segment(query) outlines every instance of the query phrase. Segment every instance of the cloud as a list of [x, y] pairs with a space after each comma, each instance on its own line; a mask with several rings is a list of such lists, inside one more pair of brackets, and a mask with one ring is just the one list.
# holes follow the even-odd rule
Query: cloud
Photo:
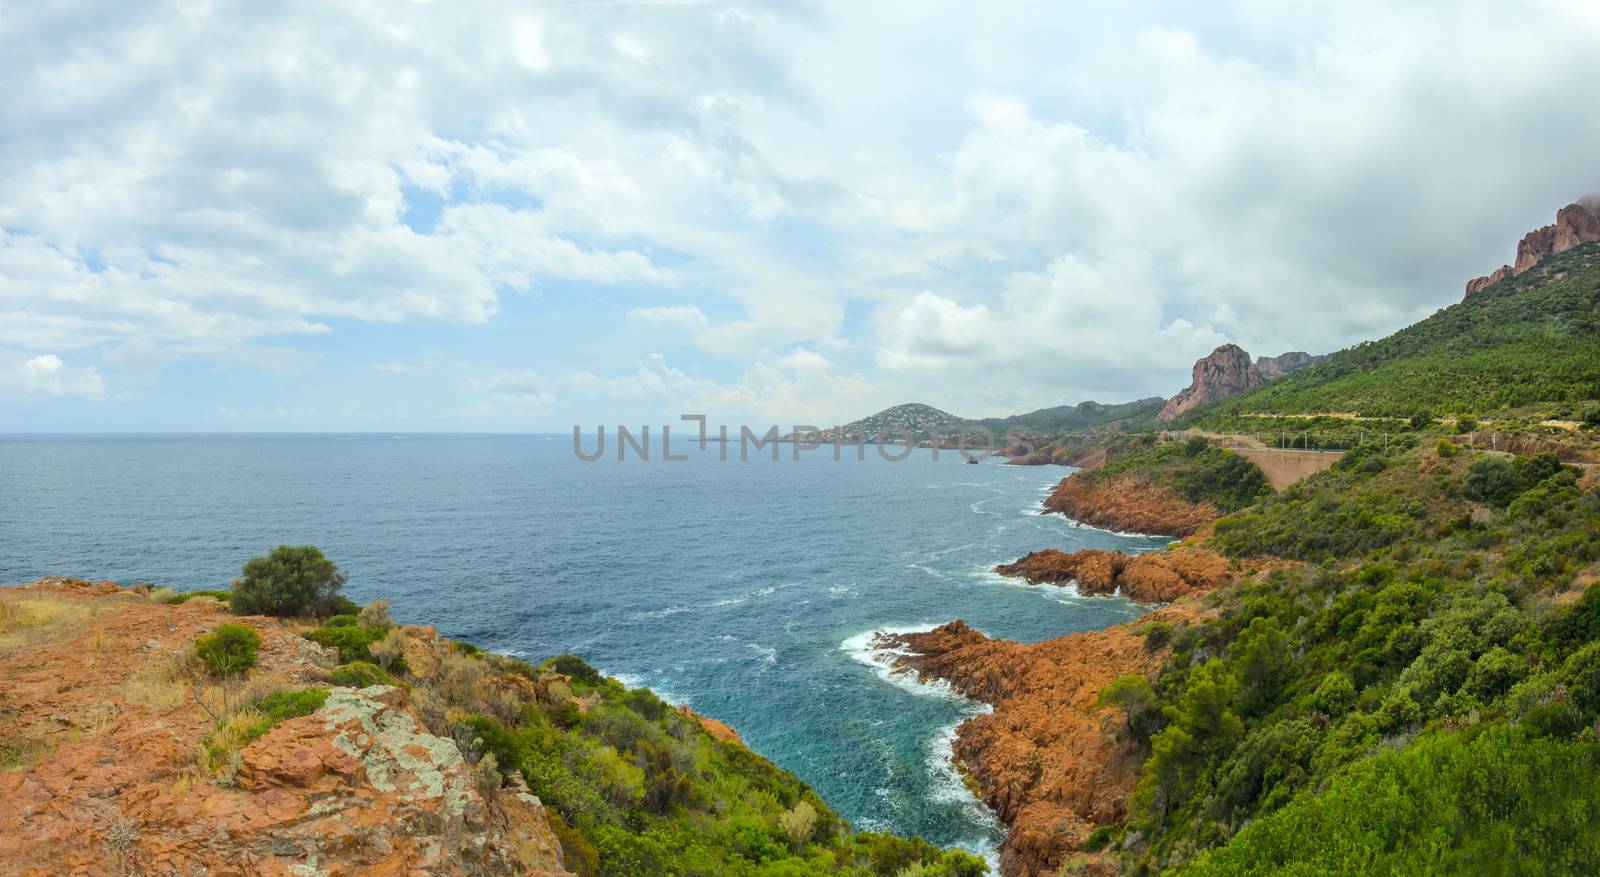
[[25, 395], [53, 397], [78, 396], [99, 399], [106, 395], [106, 384], [95, 366], [70, 367], [55, 354], [45, 354], [28, 358], [12, 368], [0, 372], [0, 389], [10, 389]]
[[[592, 415], [626, 398], [808, 411], [919, 399], [966, 412], [1174, 391], [1194, 359], [1225, 339], [1264, 355], [1295, 348], [1321, 352], [1387, 332], [1458, 298], [1464, 280], [1498, 266], [1519, 236], [1579, 194], [1600, 189], [1600, 115], [1581, 112], [1600, 73], [1600, 12], [1581, 0], [1541, 0], [1533, 13], [1503, 4], [1251, 3], [949, 8], [932, 17], [916, 4], [646, 5], [406, 4], [397, 7], [145, 4], [84, 1], [7, 8], [0, 132], [0, 345], [31, 357], [56, 356], [106, 371], [103, 383], [170, 382], [180, 358], [227, 366], [246, 358], [307, 381], [346, 375], [372, 411], [393, 388], [379, 371], [425, 345], [482, 376], [476, 398]], [[650, 356], [570, 374], [574, 351], [616, 335], [620, 313], [636, 350], [669, 350], [675, 366]], [[547, 387], [527, 393], [494, 392], [493, 379], [532, 368]], [[432, 389], [442, 410], [471, 378], [462, 372]], [[540, 333], [532, 354], [493, 343]], [[238, 399], [231, 411], [275, 410], [272, 399]], [[152, 404], [185, 406], [188, 393], [151, 393]], [[340, 350], [320, 357], [258, 351]]]
[[827, 358], [814, 351], [803, 349], [796, 349], [783, 357], [777, 362], [781, 367], [796, 371], [807, 372], [822, 372], [830, 368], [831, 364]]

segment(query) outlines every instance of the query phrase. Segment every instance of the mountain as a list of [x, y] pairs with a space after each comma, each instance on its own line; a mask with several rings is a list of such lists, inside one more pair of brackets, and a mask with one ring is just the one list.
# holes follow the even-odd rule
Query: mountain
[[1469, 281], [1466, 286], [1465, 297], [1470, 297], [1507, 278], [1522, 274], [1546, 257], [1563, 253], [1585, 243], [1600, 241], [1600, 196], [1588, 196], [1558, 211], [1556, 221], [1553, 225], [1544, 226], [1525, 235], [1518, 244], [1515, 264], [1506, 265], [1486, 276]]
[[1325, 357], [1312, 355], [1303, 351], [1285, 352], [1275, 357], [1260, 356], [1255, 361], [1255, 366], [1265, 380], [1273, 380], [1313, 364]]
[[1315, 363], [1323, 358], [1301, 351], [1286, 352], [1275, 357], [1258, 357], [1252, 363], [1248, 353], [1232, 343], [1221, 346], [1196, 362], [1192, 371], [1192, 383], [1164, 404], [1156, 418], [1158, 422], [1169, 422], [1192, 410], [1250, 390]]
[[1015, 429], [1023, 429], [1038, 433], [1082, 431], [1122, 431], [1148, 426], [1165, 401], [1162, 397], [1151, 397], [1130, 402], [1107, 405], [1092, 401], [1035, 410], [1025, 414], [994, 418], [986, 418], [975, 421], [995, 433], [1004, 434]]
[[1191, 384], [1168, 401], [1157, 416], [1158, 421], [1169, 422], [1196, 408], [1257, 387], [1266, 382], [1246, 351], [1232, 343], [1219, 347], [1210, 354], [1197, 361], [1193, 367]]
[[[935, 435], [952, 434], [966, 428], [974, 428], [973, 422], [925, 404], [907, 403], [890, 407], [864, 418], [816, 434], [814, 440], [823, 442], [844, 441], [912, 440], [917, 441], [932, 439]], [[794, 440], [792, 433], [784, 440]]]
[[1280, 413], [1285, 414], [1351, 413], [1375, 416], [1408, 416], [1420, 412], [1479, 415], [1536, 403], [1567, 403], [1600, 397], [1600, 243], [1577, 244], [1480, 288], [1467, 298], [1385, 338], [1339, 351], [1300, 371], [1190, 414]]

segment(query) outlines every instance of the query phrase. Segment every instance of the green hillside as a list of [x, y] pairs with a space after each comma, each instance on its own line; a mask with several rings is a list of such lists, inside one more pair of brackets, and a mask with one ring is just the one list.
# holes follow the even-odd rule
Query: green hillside
[[1153, 397], [1131, 402], [1107, 405], [1090, 401], [1077, 404], [1051, 407], [1013, 416], [981, 419], [975, 422], [996, 434], [1004, 434], [1014, 429], [1020, 428], [1043, 434], [1082, 431], [1132, 431], [1153, 426], [1155, 416], [1165, 404], [1165, 398]]
[[1600, 398], [1600, 244], [1588, 244], [1548, 259], [1524, 275], [1507, 279], [1386, 338], [1339, 351], [1319, 363], [1255, 390], [1197, 411], [1187, 421], [1203, 422], [1207, 416], [1258, 413], [1304, 414], [1346, 412], [1369, 416], [1407, 416], [1423, 412], [1439, 415], [1481, 415], [1538, 403], [1557, 405]]

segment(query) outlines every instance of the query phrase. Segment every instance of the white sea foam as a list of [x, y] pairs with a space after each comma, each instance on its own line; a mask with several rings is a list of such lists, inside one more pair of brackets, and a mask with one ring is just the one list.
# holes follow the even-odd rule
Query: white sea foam
[[777, 663], [777, 653], [775, 647], [754, 643], [746, 643], [747, 647], [756, 653], [765, 664], [771, 665]]
[[[979, 800], [968, 787], [954, 761], [953, 748], [959, 725], [965, 718], [942, 729], [930, 742], [926, 762], [931, 780], [928, 798], [936, 803], [960, 805], [974, 823], [985, 827], [994, 835], [1003, 834], [1004, 828], [997, 815]], [[999, 873], [998, 848], [988, 837], [978, 840], [959, 840], [956, 845], [986, 860], [994, 873]], [[993, 709], [987, 705], [980, 705], [972, 711], [971, 716], [988, 712]]]
[[640, 620], [659, 619], [686, 612], [693, 611], [690, 606], [676, 605], [661, 609], [634, 613], [628, 616], [630, 620]]
[[770, 596], [779, 589], [775, 586], [769, 586], [735, 597], [718, 599], [709, 604], [714, 607], [722, 607], [741, 604], [749, 602], [752, 598]]
[[912, 693], [941, 697], [972, 703], [945, 680], [926, 682], [919, 679], [914, 671], [896, 668], [894, 660], [914, 653], [902, 648], [874, 647], [874, 639], [881, 634], [899, 634], [928, 632], [939, 625], [931, 624], [874, 629], [848, 638], [841, 643], [839, 648], [855, 660], [873, 669], [880, 679]]

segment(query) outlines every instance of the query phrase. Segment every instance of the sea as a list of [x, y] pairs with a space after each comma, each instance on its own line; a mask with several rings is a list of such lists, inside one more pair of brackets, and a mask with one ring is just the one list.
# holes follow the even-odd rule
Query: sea
[[[261, 435], [0, 436], [0, 583], [21, 583], [49, 574], [194, 589], [226, 587], [246, 559], [280, 544], [317, 544], [349, 574], [345, 594], [356, 600], [389, 599], [400, 622], [436, 625], [442, 634], [530, 660], [572, 651], [609, 674], [732, 725], [752, 748], [806, 781], [856, 827], [914, 835], [993, 858], [1004, 827], [963, 785], [949, 755], [957, 724], [986, 707], [890, 670], [868, 646], [874, 632], [926, 629], [959, 617], [990, 636], [1032, 642], [1127, 621], [1143, 610], [1117, 597], [1080, 597], [1071, 588], [1031, 587], [995, 575], [991, 567], [1040, 548], [1149, 550], [1167, 540], [1101, 531], [1041, 512], [1041, 501], [1071, 468], [1006, 465], [994, 457], [972, 466], [957, 452], [874, 447], [795, 452], [790, 444], [740, 457], [738, 446], [673, 437], [674, 460], [663, 460], [658, 435], [649, 460], [616, 458], [614, 435], [604, 458], [588, 463], [575, 454], [573, 435]], [[596, 448], [592, 430], [582, 440], [586, 455]]]

